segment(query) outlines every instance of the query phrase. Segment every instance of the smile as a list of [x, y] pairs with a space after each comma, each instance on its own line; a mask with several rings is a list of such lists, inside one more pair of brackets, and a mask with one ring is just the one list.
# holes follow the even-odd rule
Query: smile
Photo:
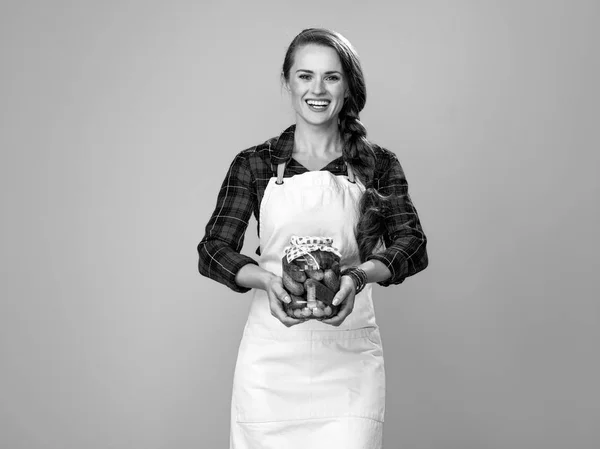
[[330, 102], [329, 100], [306, 100], [306, 102], [310, 109], [316, 111], [322, 111], [326, 109], [329, 106]]

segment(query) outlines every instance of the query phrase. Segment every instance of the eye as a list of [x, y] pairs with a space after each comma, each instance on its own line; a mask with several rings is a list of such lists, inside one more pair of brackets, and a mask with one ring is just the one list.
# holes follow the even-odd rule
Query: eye
[[299, 78], [303, 80], [307, 80], [311, 79], [311, 76], [308, 74], [301, 74], [300, 73]]
[[327, 78], [328, 79], [333, 81], [337, 81], [341, 78], [337, 75], [332, 75]]

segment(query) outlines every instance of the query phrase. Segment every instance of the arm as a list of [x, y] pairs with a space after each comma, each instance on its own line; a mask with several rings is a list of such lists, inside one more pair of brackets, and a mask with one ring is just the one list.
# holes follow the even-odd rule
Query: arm
[[363, 263], [357, 266], [366, 272], [367, 276], [367, 283], [376, 282], [382, 282], [387, 280], [392, 276], [390, 269], [384, 263], [379, 260], [368, 260]]
[[254, 288], [268, 291], [268, 286], [273, 279], [277, 277], [276, 275], [263, 269], [259, 266], [252, 264], [246, 264], [237, 273], [235, 277], [235, 281], [238, 286], [246, 288]]
[[[425, 269], [428, 264], [426, 245], [427, 241], [420, 224], [419, 218], [408, 193], [408, 185], [401, 166], [396, 156], [389, 151], [385, 151], [383, 157], [387, 159], [383, 172], [378, 181], [378, 192], [384, 195], [392, 194], [388, 215], [385, 219], [386, 232], [383, 237], [386, 246], [384, 250], [368, 256], [366, 261], [357, 266], [364, 271], [366, 276], [365, 283], [376, 282], [383, 286], [402, 283], [405, 278]], [[353, 310], [356, 289], [357, 285], [351, 276], [346, 275], [341, 278], [340, 288], [333, 299], [333, 305], [343, 304], [338, 314], [334, 317], [322, 321], [333, 326], [339, 326]]]
[[[384, 236], [385, 250], [378, 252], [367, 257], [367, 262], [361, 266], [367, 273], [369, 277], [368, 282], [378, 282], [382, 287], [402, 283], [406, 277], [411, 276], [425, 269], [428, 265], [428, 257], [426, 249], [427, 239], [424, 233], [416, 210], [408, 192], [408, 184], [403, 170], [398, 159], [394, 153], [385, 150], [384, 154], [387, 160], [387, 166], [378, 180], [378, 191], [384, 195], [392, 195], [390, 211], [385, 221], [386, 229]], [[386, 279], [380, 279], [383, 274], [382, 268], [370, 267], [365, 264], [369, 262], [381, 262], [389, 271], [391, 276]]]
[[225, 285], [237, 292], [243, 293], [249, 291], [254, 285], [241, 286], [236, 283], [236, 276], [241, 268], [249, 264], [258, 266], [257, 261], [240, 253], [243, 246], [244, 235], [256, 201], [252, 177], [249, 165], [245, 155], [240, 152], [230, 166], [219, 192], [215, 209], [205, 229], [205, 235], [197, 247], [199, 256], [198, 269], [201, 274]]
[[198, 246], [199, 259], [198, 268], [200, 273], [225, 285], [237, 292], [245, 293], [252, 288], [261, 289], [267, 292], [272, 315], [288, 327], [299, 324], [301, 320], [290, 318], [284, 311], [281, 302], [291, 302], [289, 296], [283, 287], [281, 278], [261, 268], [255, 260], [245, 255], [240, 254], [248, 222], [257, 200], [248, 161], [242, 151], [233, 161], [222, 184], [215, 209], [206, 227], [205, 235]]

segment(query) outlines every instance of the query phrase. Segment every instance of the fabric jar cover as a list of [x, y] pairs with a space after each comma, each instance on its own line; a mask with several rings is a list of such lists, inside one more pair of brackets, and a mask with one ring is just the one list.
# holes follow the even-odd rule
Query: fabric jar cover
[[[297, 236], [293, 235], [290, 239], [290, 246], [285, 247], [284, 254], [286, 256], [288, 263], [302, 256], [306, 255], [310, 256], [310, 253], [317, 250], [322, 251], [331, 252], [341, 259], [341, 253], [336, 248], [332, 246], [333, 239], [329, 237], [311, 236]], [[318, 268], [318, 262], [315, 260], [316, 264]]]

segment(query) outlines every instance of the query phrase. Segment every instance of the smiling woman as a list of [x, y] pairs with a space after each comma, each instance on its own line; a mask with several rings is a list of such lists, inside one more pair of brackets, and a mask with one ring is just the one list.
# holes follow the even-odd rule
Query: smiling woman
[[[397, 284], [428, 266], [425, 237], [401, 166], [394, 153], [366, 140], [366, 130], [358, 118], [366, 103], [366, 87], [358, 56], [351, 44], [338, 33], [325, 29], [308, 29], [301, 32], [288, 47], [281, 76], [296, 114], [296, 123], [277, 136], [237, 154], [226, 175], [205, 234], [198, 247], [200, 273], [243, 293], [252, 290], [252, 304], [238, 353], [231, 406], [231, 448], [292, 449], [306, 448], [381, 449], [385, 402], [385, 377], [382, 347], [371, 295], [371, 282], [386, 286]], [[337, 292], [321, 286], [337, 307], [335, 316], [314, 315], [318, 319], [307, 319], [312, 313], [288, 316], [282, 304], [292, 300], [282, 281], [282, 256], [294, 235], [314, 236], [309, 240], [332, 241], [341, 254], [339, 287]], [[259, 262], [240, 253], [247, 225], [253, 212], [259, 224]]]

